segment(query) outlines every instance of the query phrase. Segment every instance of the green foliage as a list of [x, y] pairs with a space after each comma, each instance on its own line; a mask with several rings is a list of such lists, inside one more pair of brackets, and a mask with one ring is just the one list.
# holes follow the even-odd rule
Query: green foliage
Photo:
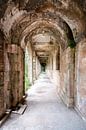
[[70, 39], [68, 39], [68, 45], [70, 48], [74, 48], [76, 45], [75, 41]]
[[27, 91], [30, 87], [30, 83], [28, 79], [29, 78], [25, 76], [25, 90]]
[[26, 50], [25, 57], [25, 90], [27, 91], [30, 87], [30, 82], [28, 78], [28, 64], [29, 58]]

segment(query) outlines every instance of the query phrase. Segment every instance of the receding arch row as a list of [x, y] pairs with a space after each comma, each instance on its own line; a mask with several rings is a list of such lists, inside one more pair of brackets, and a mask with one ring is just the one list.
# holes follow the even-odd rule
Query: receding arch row
[[[49, 19], [53, 19], [53, 20], [58, 22], [58, 17], [60, 17], [63, 22], [67, 23], [71, 30], [73, 34], [75, 40], [78, 41], [77, 39], [81, 40], [79, 39], [81, 38], [86, 34], [84, 33], [85, 25], [84, 18], [82, 21], [83, 15], [83, 14], [79, 8], [77, 4], [76, 3], [77, 9], [78, 10], [75, 10], [74, 1], [72, 4], [70, 0], [70, 2], [66, 2], [64, 6], [64, 2], [60, 2], [62, 3], [62, 6], [61, 6], [57, 3], [59, 2], [51, 4], [53, 3], [48, 1], [46, 2], [48, 3], [43, 4], [41, 10], [39, 6], [34, 10], [32, 10], [28, 12], [26, 8], [23, 10], [22, 10], [23, 8], [19, 10], [19, 8], [14, 6], [13, 4], [13, 8], [11, 8], [12, 13], [4, 16], [1, 23], [3, 27], [3, 31], [7, 33], [5, 35], [9, 34], [14, 33], [11, 31], [16, 30], [17, 32], [17, 28], [21, 28], [34, 21], [37, 19], [44, 18], [45, 20], [45, 18]], [[6, 10], [9, 10], [10, 6], [6, 8], [8, 9]], [[8, 25], [8, 20], [11, 23], [9, 24]], [[4, 28], [7, 26], [8, 26], [8, 29]], [[40, 11], [37, 12], [37, 10], [40, 10]], [[66, 4], [67, 6], [67, 7], [65, 6]], [[56, 4], [56, 6], [54, 5]], [[70, 6], [71, 4], [71, 8]]]
[[[24, 57], [25, 52], [21, 47], [21, 46], [26, 44], [38, 29], [40, 30], [45, 28], [52, 33], [62, 47], [63, 48], [67, 47], [69, 42], [71, 43], [71, 42], [75, 45], [77, 42], [77, 38], [79, 43], [76, 47], [77, 48], [72, 49], [69, 47], [64, 50], [64, 51], [60, 48], [61, 57], [60, 70], [61, 75], [60, 94], [64, 101], [67, 106], [71, 106], [75, 104], [76, 106], [83, 114], [86, 113], [85, 104], [86, 97], [86, 93], [84, 94], [85, 90], [86, 91], [85, 87], [86, 81], [85, 83], [84, 77], [86, 77], [85, 69], [86, 63], [85, 57], [86, 47], [86, 41], [85, 39], [80, 39], [85, 36], [84, 30], [86, 25], [84, 21], [85, 21], [84, 17], [85, 17], [82, 12], [77, 6], [73, 6], [73, 3], [70, 2], [71, 1], [73, 2], [73, 0], [65, 0], [67, 1], [62, 0], [62, 5], [56, 3], [56, 5], [51, 3], [50, 6], [48, 2], [42, 5], [41, 9], [39, 4], [36, 8], [29, 10], [28, 9], [28, 5], [27, 8], [20, 8], [14, 4], [9, 2], [9, 4], [3, 17], [1, 20], [1, 24], [0, 27], [3, 31], [2, 35], [6, 34], [5, 35], [7, 39], [9, 36], [9, 41], [2, 40], [2, 36], [0, 39], [4, 42], [1, 42], [1, 62], [2, 66], [3, 64], [3, 68], [0, 67], [1, 71], [2, 85], [1, 84], [2, 90], [2, 95], [4, 95], [4, 88], [6, 88], [6, 93], [4, 98], [0, 96], [0, 100], [3, 101], [2, 105], [3, 105], [3, 109], [4, 110], [0, 109], [1, 115], [0, 113], [0, 118], [5, 111], [4, 112], [2, 111], [7, 109], [5, 108], [15, 107], [18, 102], [22, 99], [25, 90], [24, 87], [24, 65]], [[32, 68], [32, 78], [35, 79], [35, 75], [33, 72], [33, 63], [36, 58], [35, 57], [35, 49], [33, 49], [31, 53], [33, 55], [34, 53], [34, 58], [32, 57], [30, 62], [29, 62]], [[51, 51], [53, 54], [49, 56], [51, 57], [50, 64], [52, 65], [52, 60], [56, 61], [55, 56], [56, 55], [53, 56], [54, 52]], [[16, 1], [17, 3], [21, 1], [20, 0]], [[7, 82], [7, 78], [8, 76], [9, 80]], [[57, 67], [58, 69], [59, 67], [59, 63]], [[56, 76], [53, 76], [58, 78], [57, 74]], [[38, 3], [40, 2], [37, 0], [37, 4]], [[54, 69], [53, 68], [51, 65], [51, 69]], [[32, 45], [28, 44], [28, 46]], [[20, 79], [19, 83], [18, 79]], [[9, 94], [8, 96], [8, 92], [9, 90]], [[8, 98], [7, 100], [4, 99]], [[30, 51], [30, 47], [27, 48], [29, 48]], [[80, 40], [82, 41], [81, 43]], [[4, 44], [4, 49], [3, 47]], [[56, 50], [56, 45], [55, 48]], [[60, 55], [59, 53], [58, 56]], [[10, 85], [10, 90], [9, 88]]]
[[[60, 42], [63, 38], [64, 40], [65, 38], [64, 43], [68, 44], [67, 43], [68, 36], [73, 42], [73, 45], [74, 43], [75, 45], [73, 36], [72, 31], [65, 21], [61, 20], [61, 18], [57, 17], [59, 18], [55, 21], [54, 19], [43, 18], [37, 19], [38, 20], [33, 19], [33, 22], [28, 23], [30, 22], [26, 22], [26, 25], [25, 22], [25, 18], [24, 21], [20, 22], [21, 23], [17, 25], [14, 29], [15, 30], [11, 30], [12, 39], [12, 43], [15, 42], [13, 43], [17, 42], [15, 43], [20, 43], [21, 39], [25, 36], [26, 38], [28, 34], [34, 30], [36, 29], [34, 28], [41, 28], [41, 26], [43, 26], [47, 28], [51, 28], [51, 30], [54, 30], [54, 34], [58, 37], [58, 32], [60, 33], [62, 38], [60, 38]], [[28, 21], [28, 16], [26, 20], [26, 21]], [[24, 25], [23, 27], [22, 29], [22, 25]], [[15, 40], [16, 38], [16, 42]], [[59, 31], [56, 31], [57, 30]]]
[[[41, 29], [41, 27], [45, 27], [45, 28], [48, 28], [48, 30], [51, 30], [51, 32], [53, 32], [56, 39], [59, 39], [59, 41], [61, 41], [62, 43], [63, 48], [65, 48], [66, 45], [65, 45], [65, 42], [67, 44], [67, 38], [66, 35], [64, 34], [64, 31], [60, 29], [62, 29], [55, 25], [57, 25], [49, 21], [47, 22], [47, 20], [44, 20], [45, 21], [37, 20], [36, 22], [32, 23], [31, 25], [26, 28], [20, 37], [20, 43], [21, 43], [21, 39], [23, 38], [24, 35], [26, 38], [27, 39], [27, 36], [29, 41], [29, 35], [34, 32], [33, 31], [36, 31], [37, 28], [40, 28]], [[65, 38], [64, 35], [65, 35]], [[63, 37], [61, 38], [61, 37]], [[64, 40], [65, 39], [65, 41]], [[63, 39], [62, 38], [63, 38]]]

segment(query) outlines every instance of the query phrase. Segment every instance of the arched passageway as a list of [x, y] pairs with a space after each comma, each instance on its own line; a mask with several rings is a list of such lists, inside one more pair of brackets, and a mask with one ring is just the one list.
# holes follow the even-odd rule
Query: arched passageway
[[[86, 126], [86, 124], [81, 118], [75, 111], [74, 109], [68, 109], [63, 103], [58, 96], [57, 92], [57, 88], [51, 81], [48, 76], [45, 72], [42, 72], [38, 79], [39, 80], [36, 80], [33, 86], [27, 91], [28, 95], [27, 102], [28, 106], [26, 110], [22, 116], [18, 116], [18, 115], [11, 114], [11, 116], [7, 122], [6, 120], [6, 122], [2, 128], [3, 128], [3, 130], [7, 129], [8, 130], [10, 129], [15, 130], [15, 129], [17, 130], [21, 129], [22, 130], [26, 130], [30, 129], [31, 130], [33, 129], [38, 130], [42, 129], [43, 130], [58, 130], [56, 129], [63, 130], [85, 130]], [[69, 122], [70, 120], [70, 124]]]
[[86, 37], [86, 28], [85, 6], [84, 8], [85, 1], [81, 2], [78, 0], [76, 2], [71, 0], [62, 1], [58, 0], [46, 0], [48, 1], [43, 0], [37, 1], [25, 0], [21, 1], [8, 0], [0, 2], [1, 7], [0, 24], [0, 53], [1, 57], [0, 62], [0, 91], [1, 92], [0, 99], [0, 119], [2, 119], [7, 109], [15, 109], [16, 107], [22, 100], [25, 95], [28, 86], [34, 85], [35, 82], [38, 78], [41, 72], [45, 72], [54, 85], [57, 87], [56, 91], [59, 98], [61, 98], [65, 105], [70, 108], [75, 108], [81, 115], [85, 120], [86, 116], [86, 79], [85, 81], [86, 73]]

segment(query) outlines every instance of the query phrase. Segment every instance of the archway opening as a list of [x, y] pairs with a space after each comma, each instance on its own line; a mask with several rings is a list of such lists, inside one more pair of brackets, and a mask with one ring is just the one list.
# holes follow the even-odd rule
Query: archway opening
[[41, 63], [41, 71], [44, 72], [46, 71], [46, 63]]
[[30, 59], [29, 54], [27, 47], [25, 49], [25, 90], [26, 92], [29, 88], [30, 89], [31, 84], [30, 83], [29, 74], [28, 76], [29, 72], [29, 57]]

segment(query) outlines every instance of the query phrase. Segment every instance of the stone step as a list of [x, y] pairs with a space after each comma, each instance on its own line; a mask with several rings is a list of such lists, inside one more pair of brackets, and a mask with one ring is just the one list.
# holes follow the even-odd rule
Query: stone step
[[25, 105], [20, 104], [19, 106], [21, 107], [17, 110], [13, 111], [12, 112], [12, 113], [22, 115], [25, 111], [27, 107], [26, 103]]
[[0, 128], [2, 125], [7, 119], [10, 115], [11, 114], [11, 110], [10, 109], [6, 111], [4, 116], [3, 117], [0, 121]]

